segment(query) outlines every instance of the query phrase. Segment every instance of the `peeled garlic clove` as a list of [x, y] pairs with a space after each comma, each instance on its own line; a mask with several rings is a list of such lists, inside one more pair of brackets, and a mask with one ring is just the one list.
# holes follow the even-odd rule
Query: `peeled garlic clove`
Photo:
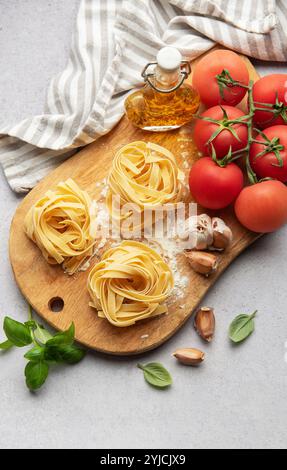
[[213, 273], [217, 270], [218, 262], [217, 256], [213, 254], [200, 251], [185, 251], [184, 253], [188, 260], [192, 269], [198, 273], [208, 276]]
[[201, 351], [197, 349], [193, 348], [185, 348], [183, 349], [179, 349], [174, 352], [173, 355], [177, 360], [183, 364], [188, 365], [194, 366], [198, 365], [202, 363], [205, 357], [205, 354]]
[[198, 310], [195, 316], [194, 322], [194, 326], [198, 334], [206, 341], [210, 342], [212, 339], [214, 334], [215, 328], [215, 320], [214, 311], [212, 308], [208, 307], [203, 307], [199, 310]]
[[216, 217], [212, 218], [213, 241], [212, 247], [217, 250], [223, 250], [227, 248], [230, 244], [232, 241], [233, 236], [231, 230], [225, 223], [222, 219]]

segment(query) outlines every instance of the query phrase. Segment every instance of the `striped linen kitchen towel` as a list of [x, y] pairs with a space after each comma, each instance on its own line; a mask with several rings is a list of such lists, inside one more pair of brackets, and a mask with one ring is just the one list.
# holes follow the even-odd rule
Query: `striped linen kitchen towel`
[[110, 131], [124, 113], [123, 103], [127, 92], [142, 83], [141, 71], [146, 63], [153, 60], [158, 50], [165, 45], [172, 45], [178, 48], [186, 58], [192, 59], [209, 50], [217, 43], [253, 57], [268, 60], [287, 61], [287, 0], [116, 0], [81, 0], [70, 55], [65, 70], [54, 78], [49, 87], [44, 114], [26, 119], [15, 126], [0, 129], [0, 161], [11, 188], [18, 193], [26, 192], [50, 171], [82, 147]]

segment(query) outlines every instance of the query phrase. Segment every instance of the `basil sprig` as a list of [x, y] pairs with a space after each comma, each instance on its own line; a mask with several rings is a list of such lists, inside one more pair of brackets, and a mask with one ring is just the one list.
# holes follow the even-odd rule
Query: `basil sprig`
[[243, 341], [253, 333], [255, 326], [254, 322], [254, 318], [257, 312], [256, 310], [255, 312], [250, 315], [242, 314], [241, 314], [234, 318], [229, 328], [229, 337], [233, 342], [238, 343]]
[[156, 362], [152, 362], [145, 365], [138, 364], [138, 368], [140, 368], [143, 372], [145, 380], [151, 385], [157, 388], [166, 388], [172, 384], [172, 378], [170, 374], [161, 364]]
[[48, 376], [51, 365], [63, 363], [70, 364], [75, 364], [82, 360], [85, 355], [85, 351], [74, 345], [75, 329], [74, 323], [71, 324], [67, 331], [57, 333], [53, 335], [41, 325], [32, 318], [32, 310], [29, 305], [29, 321], [22, 323], [5, 316], [3, 327], [7, 340], [0, 344], [0, 350], [8, 350], [14, 346], [21, 347], [32, 345], [34, 346], [23, 356], [28, 360], [25, 370], [26, 385], [31, 390], [37, 390], [44, 384]]

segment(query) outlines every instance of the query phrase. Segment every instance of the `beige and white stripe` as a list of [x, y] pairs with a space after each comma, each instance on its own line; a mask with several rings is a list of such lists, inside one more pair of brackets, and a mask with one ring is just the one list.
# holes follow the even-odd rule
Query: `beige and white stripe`
[[12, 128], [0, 129], [0, 161], [11, 188], [17, 192], [26, 192], [51, 170], [82, 147], [110, 131], [122, 116], [124, 99], [128, 90], [141, 84], [140, 72], [147, 62], [153, 60], [159, 48], [165, 45], [172, 45], [180, 49], [186, 58], [195, 58], [218, 43], [235, 50], [260, 59], [282, 61], [287, 61], [287, 0], [119, 0], [81, 0], [70, 55], [66, 69], [52, 80], [49, 89], [44, 114], [27, 119]]

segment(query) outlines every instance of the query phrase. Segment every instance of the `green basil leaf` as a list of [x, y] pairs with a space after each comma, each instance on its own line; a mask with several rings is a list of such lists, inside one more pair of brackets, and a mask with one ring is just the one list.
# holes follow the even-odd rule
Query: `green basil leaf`
[[24, 355], [24, 357], [30, 361], [35, 362], [43, 361], [44, 359], [44, 348], [39, 346], [36, 346], [33, 348]]
[[8, 340], [18, 347], [22, 347], [28, 345], [32, 343], [32, 339], [31, 334], [29, 328], [25, 325], [8, 317], [5, 317], [3, 327]]
[[47, 345], [54, 345], [65, 344], [70, 345], [74, 342], [75, 328], [74, 323], [72, 323], [67, 331], [62, 332], [58, 333], [46, 342]]
[[49, 345], [47, 344], [45, 348], [45, 359], [48, 361], [62, 362], [70, 364], [75, 364], [81, 361], [84, 357], [86, 353], [85, 351], [73, 345], [67, 345], [63, 344], [57, 345]]
[[6, 340], [5, 342], [0, 343], [0, 350], [3, 350], [4, 351], [9, 349], [13, 347], [14, 345], [10, 340]]
[[52, 337], [53, 339], [53, 335], [41, 325], [40, 326], [37, 322], [36, 327], [36, 328], [34, 331], [34, 336], [37, 342], [38, 342], [43, 345], [45, 345]]
[[145, 380], [150, 384], [155, 387], [160, 388], [164, 388], [170, 386], [172, 383], [172, 378], [168, 371], [159, 363], [153, 362], [154, 363], [149, 363], [145, 365], [138, 364], [138, 367], [142, 370], [143, 370]]
[[229, 337], [233, 342], [238, 343], [243, 341], [244, 340], [253, 333], [255, 325], [254, 324], [254, 318], [257, 312], [256, 310], [253, 314], [249, 315], [242, 314], [237, 316], [232, 322], [229, 328]]
[[47, 378], [49, 371], [49, 367], [47, 363], [43, 361], [39, 361], [41, 362], [28, 362], [25, 369], [26, 384], [29, 389], [32, 390], [36, 390], [40, 388], [45, 382]]

